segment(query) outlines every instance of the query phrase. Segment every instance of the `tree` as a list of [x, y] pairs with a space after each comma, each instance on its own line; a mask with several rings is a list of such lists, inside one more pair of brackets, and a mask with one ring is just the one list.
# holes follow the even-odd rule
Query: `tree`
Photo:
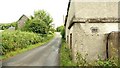
[[34, 16], [31, 16], [31, 19], [27, 21], [23, 29], [21, 30], [29, 31], [37, 33], [46, 34], [48, 33], [51, 27], [50, 22], [51, 24], [53, 20], [52, 17], [49, 15], [50, 14], [43, 10], [39, 10], [34, 12]]
[[65, 29], [63, 28], [61, 32], [62, 38], [65, 39]]
[[58, 27], [57, 26], [56, 31], [61, 33], [63, 39], [65, 39], [65, 30], [63, 25]]
[[12, 26], [13, 28], [14, 26], [16, 30], [17, 28], [17, 22], [11, 22], [13, 23], [1, 24], [0, 25], [0, 30], [4, 30], [7, 29]]
[[61, 32], [63, 30], [64, 26], [60, 26], [56, 28], [57, 33], [58, 32]]

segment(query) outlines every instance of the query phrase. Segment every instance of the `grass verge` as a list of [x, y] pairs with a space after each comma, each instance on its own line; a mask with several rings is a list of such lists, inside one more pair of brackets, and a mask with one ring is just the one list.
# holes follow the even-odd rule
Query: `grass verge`
[[72, 60], [70, 53], [70, 49], [68, 47], [67, 42], [66, 44], [65, 40], [62, 39], [62, 44], [60, 50], [60, 66], [76, 66], [76, 65]]

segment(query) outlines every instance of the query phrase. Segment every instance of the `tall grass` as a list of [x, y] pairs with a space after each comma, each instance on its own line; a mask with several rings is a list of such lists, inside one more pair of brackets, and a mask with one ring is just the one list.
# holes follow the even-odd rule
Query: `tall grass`
[[113, 61], [115, 60], [109, 60], [111, 59], [107, 60], [101, 60], [99, 57], [99, 60], [95, 60], [97, 61], [92, 63], [92, 64], [87, 62], [86, 59], [87, 58], [81, 57], [83, 56], [79, 53], [77, 53], [76, 58], [76, 62], [78, 63], [73, 62], [72, 59], [71, 55], [71, 51], [68, 47], [68, 44], [64, 41], [66, 40], [62, 40], [62, 43], [60, 51], [60, 66], [93, 66], [91, 67], [96, 66], [100, 66], [106, 68], [107, 67], [108, 68], [114, 66], [115, 66], [115, 68], [118, 66], [120, 67], [118, 63], [118, 65]]
[[69, 48], [68, 47], [67, 42], [66, 44], [65, 40], [62, 40], [62, 43], [60, 51], [60, 66], [76, 66], [76, 64], [72, 61], [71, 52]]

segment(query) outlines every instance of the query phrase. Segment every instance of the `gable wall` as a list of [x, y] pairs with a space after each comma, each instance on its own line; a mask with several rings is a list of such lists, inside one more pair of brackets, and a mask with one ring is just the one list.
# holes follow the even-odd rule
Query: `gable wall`
[[28, 19], [26, 16], [23, 16], [18, 22], [18, 28], [22, 28], [23, 27], [25, 23]]
[[118, 2], [82, 2], [76, 1], [75, 4], [75, 10], [76, 10], [75, 14], [76, 18], [104, 18], [113, 17], [117, 18], [118, 16]]

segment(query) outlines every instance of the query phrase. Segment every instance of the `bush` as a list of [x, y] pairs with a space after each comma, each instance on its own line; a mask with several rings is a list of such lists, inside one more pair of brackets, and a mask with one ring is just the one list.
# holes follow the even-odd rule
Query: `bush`
[[13, 22], [13, 23], [4, 24], [0, 24], [0, 30], [4, 30], [7, 29], [12, 26], [13, 28], [14, 26], [16, 30], [17, 28], [17, 22]]
[[39, 10], [34, 12], [34, 16], [31, 16], [31, 19], [30, 19], [26, 22], [24, 26], [21, 30], [26, 31], [33, 32], [37, 33], [46, 34], [50, 31], [51, 27], [51, 24], [53, 20], [51, 16], [49, 15], [50, 14], [43, 10]]
[[100, 60], [96, 61], [96, 65], [99, 66], [109, 67], [110, 66], [118, 66], [117, 63], [114, 63], [116, 62], [112, 59], [103, 60], [99, 59]]
[[7, 53], [7, 52], [14, 51], [16, 51], [14, 50], [21, 48], [19, 49], [26, 48], [28, 46], [42, 41], [41, 36], [37, 34], [28, 32], [14, 31], [6, 31], [2, 32], [2, 53], [3, 55]]
[[63, 28], [61, 32], [62, 38], [65, 39], [65, 29]]
[[65, 27], [63, 25], [58, 27], [57, 26], [56, 31], [61, 33], [63, 39], [65, 39]]
[[62, 26], [57, 27], [56, 30], [57, 32], [61, 32], [64, 28], [63, 24]]
[[88, 54], [87, 55], [86, 53], [84, 58], [78, 51], [76, 55], [77, 66], [87, 66], [91, 65], [87, 62], [86, 57]]

